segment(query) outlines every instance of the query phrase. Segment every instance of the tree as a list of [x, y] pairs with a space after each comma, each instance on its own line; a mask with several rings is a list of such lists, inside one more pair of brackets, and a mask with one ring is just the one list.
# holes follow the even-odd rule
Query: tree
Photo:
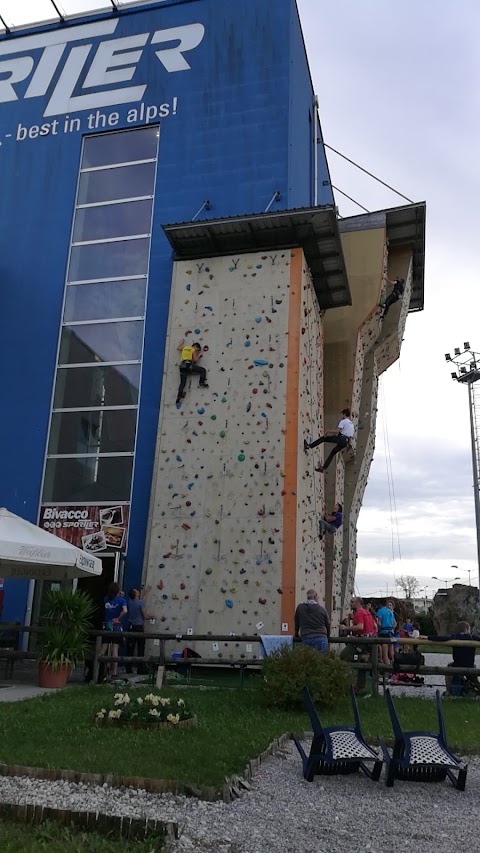
[[420, 583], [415, 576], [405, 575], [401, 575], [396, 581], [397, 584], [404, 593], [406, 598], [410, 599], [414, 598], [420, 587]]

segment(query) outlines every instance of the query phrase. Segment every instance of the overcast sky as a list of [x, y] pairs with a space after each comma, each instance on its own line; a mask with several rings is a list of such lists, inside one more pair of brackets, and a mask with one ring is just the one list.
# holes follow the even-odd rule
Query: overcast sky
[[[431, 575], [448, 579], [458, 575], [467, 583], [469, 568], [474, 583], [477, 570], [467, 391], [452, 381], [443, 354], [466, 341], [480, 350], [480, 293], [476, 258], [480, 239], [477, 210], [480, 187], [478, 152], [480, 133], [480, 52], [478, 48], [480, 5], [477, 0], [451, 0], [387, 2], [378, 0], [298, 0], [325, 141], [414, 200], [427, 200], [427, 245], [424, 312], [409, 315], [401, 358], [382, 379], [375, 456], [359, 524], [357, 586], [363, 595], [395, 589], [395, 576], [413, 573], [430, 592], [437, 586]], [[403, 201], [330, 152], [331, 181], [370, 210], [399, 205]], [[0, 14], [17, 23], [49, 17], [49, 0], [0, 0]], [[106, 0], [60, 0], [59, 5], [67, 12], [109, 5]], [[339, 195], [337, 201], [342, 216], [361, 211]], [[386, 463], [391, 463], [396, 509], [391, 503]]]

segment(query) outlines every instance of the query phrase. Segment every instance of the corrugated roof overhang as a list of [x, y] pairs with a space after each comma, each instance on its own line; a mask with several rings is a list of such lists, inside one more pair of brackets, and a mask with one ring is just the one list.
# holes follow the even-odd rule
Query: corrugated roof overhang
[[338, 225], [341, 233], [354, 230], [365, 230], [371, 228], [385, 227], [390, 250], [397, 248], [411, 248], [413, 255], [413, 271], [412, 292], [409, 311], [417, 311], [423, 309], [424, 305], [425, 238], [426, 228], [426, 202], [420, 202], [394, 208], [343, 218]]
[[321, 310], [351, 305], [351, 297], [334, 206], [317, 207], [189, 222], [162, 226], [173, 249], [175, 260], [191, 260], [199, 258], [240, 254], [250, 252], [268, 252], [297, 247], [302, 247], [312, 275], [315, 290]]

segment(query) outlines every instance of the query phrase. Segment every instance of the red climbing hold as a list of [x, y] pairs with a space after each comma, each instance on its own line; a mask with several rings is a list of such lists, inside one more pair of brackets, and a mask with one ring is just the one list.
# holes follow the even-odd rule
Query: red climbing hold
[[185, 522], [182, 524], [182, 528], [186, 530], [190, 530], [191, 528], [189, 524]]
[[267, 599], [265, 598], [259, 598], [259, 603], [263, 605], [265, 605], [267, 603]]
[[180, 585], [180, 589], [183, 590], [187, 587], [186, 586], [184, 582], [181, 582]]
[[163, 580], [160, 580], [157, 585], [157, 587], [159, 590], [163, 590], [164, 586], [164, 584]]
[[164, 554], [163, 556], [164, 560], [165, 558], [169, 558], [171, 556], [172, 552], [168, 552]]

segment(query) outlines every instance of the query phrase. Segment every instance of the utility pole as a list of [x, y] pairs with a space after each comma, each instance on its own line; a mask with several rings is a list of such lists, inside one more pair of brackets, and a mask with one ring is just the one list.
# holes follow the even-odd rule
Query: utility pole
[[468, 391], [471, 440], [471, 447], [475, 514], [477, 541], [477, 555], [478, 585], [480, 590], [480, 393], [476, 388], [476, 384], [480, 378], [480, 354], [471, 350], [469, 342], [464, 342], [462, 352], [459, 347], [455, 347], [453, 358], [449, 352], [445, 354], [446, 361], [452, 363], [456, 369], [450, 374], [453, 380], [467, 385]]

